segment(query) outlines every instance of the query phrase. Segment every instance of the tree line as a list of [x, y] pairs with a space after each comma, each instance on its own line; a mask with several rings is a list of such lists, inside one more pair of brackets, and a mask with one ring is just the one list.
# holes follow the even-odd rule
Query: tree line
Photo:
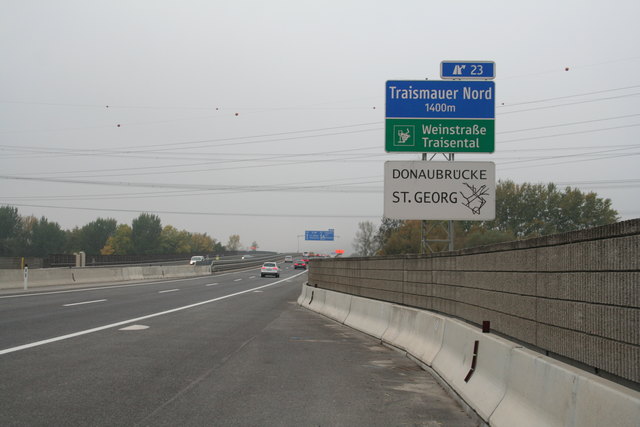
[[[170, 225], [162, 226], [160, 218], [156, 215], [143, 213], [133, 220], [131, 224], [118, 224], [114, 218], [99, 218], [81, 227], [76, 227], [70, 230], [63, 230], [58, 223], [50, 221], [46, 217], [21, 216], [15, 206], [0, 206], [0, 256], [45, 257], [50, 254], [73, 253], [83, 251], [88, 255], [123, 255], [221, 253], [226, 249], [239, 250], [240, 238], [237, 234], [231, 236], [229, 242], [230, 248], [226, 248], [220, 242], [204, 233], [193, 233], [183, 230], [179, 230]], [[257, 243], [253, 241], [253, 247], [258, 247]]]
[[[492, 221], [454, 221], [454, 249], [460, 249], [572, 231], [613, 223], [619, 220], [618, 212], [612, 208], [610, 199], [603, 199], [593, 192], [585, 192], [569, 187], [561, 190], [554, 184], [517, 184], [509, 180], [497, 182], [496, 191], [496, 218]], [[353, 244], [356, 254], [364, 256], [419, 253], [421, 245], [422, 221], [416, 220], [398, 220], [383, 218], [380, 226], [376, 229], [375, 225], [369, 221], [361, 222]], [[428, 225], [434, 226], [430, 239], [447, 239], [447, 231], [437, 227], [435, 222], [430, 221]]]

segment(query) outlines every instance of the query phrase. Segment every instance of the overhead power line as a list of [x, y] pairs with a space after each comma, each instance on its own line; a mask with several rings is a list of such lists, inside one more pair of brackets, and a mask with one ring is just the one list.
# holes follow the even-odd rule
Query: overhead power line
[[624, 157], [630, 157], [640, 155], [640, 153], [627, 153], [623, 154], [620, 154], [604, 156], [594, 158], [586, 159], [578, 159], [559, 162], [543, 164], [543, 165], [538, 164], [536, 165], [521, 165], [513, 167], [501, 168], [501, 170], [510, 170], [544, 166], [544, 167], [560, 165], [565, 164], [580, 163], [584, 162], [600, 160], [617, 158]]
[[572, 102], [572, 103], [559, 104], [548, 106], [530, 108], [518, 110], [517, 111], [501, 112], [498, 114], [503, 115], [512, 114], [530, 111], [548, 109], [581, 104], [597, 102], [610, 100], [623, 98], [640, 95], [640, 92], [635, 93], [617, 96], [612, 97], [602, 98]]
[[579, 97], [587, 96], [597, 94], [607, 93], [617, 91], [640, 88], [640, 85], [634, 85], [623, 87], [583, 93], [558, 97], [540, 99], [538, 100], [527, 101], [514, 103], [510, 103], [507, 105], [500, 105], [495, 108], [507, 108], [515, 106], [532, 104], [546, 102]]
[[640, 124], [632, 124], [628, 125], [624, 125], [616, 126], [605, 128], [594, 129], [582, 131], [578, 131], [558, 134], [538, 136], [534, 137], [523, 138], [501, 141], [496, 141], [501, 144], [506, 143], [517, 142], [555, 137], [569, 136], [581, 134], [586, 134], [590, 133], [607, 131], [612, 130], [636, 127], [640, 126]]
[[527, 128], [508, 131], [504, 131], [496, 132], [496, 135], [506, 134], [510, 133], [527, 132], [529, 131], [546, 129], [560, 127], [564, 127], [585, 124], [590, 124], [603, 121], [617, 120], [622, 119], [636, 117], [640, 116], [640, 114], [630, 114], [628, 115], [596, 119], [593, 119], [581, 121], [550, 125], [542, 126], [531, 128]]
[[[108, 105], [41, 102], [0, 101], [0, 104], [33, 105], [38, 105], [57, 106], [107, 109], [112, 108], [148, 109], [159, 110], [174, 110], [178, 109], [195, 110], [244, 110], [271, 111], [284, 110], [317, 109], [319, 105], [326, 105], [321, 109], [330, 109], [337, 110], [344, 109], [344, 107], [326, 107], [329, 103], [315, 104], [306, 107], [297, 105], [295, 106], [273, 107], [240, 107], [236, 108], [208, 107], [170, 106], [124, 106]], [[632, 89], [640, 87], [640, 85], [633, 85], [624, 87], [608, 89], [558, 97], [512, 103], [507, 105], [502, 105], [496, 107], [498, 108], [509, 108], [515, 106], [539, 103], [605, 93]], [[163, 123], [169, 123], [179, 121], [206, 119], [211, 119], [211, 115], [206, 117], [159, 120], [141, 123], [124, 123], [125, 126], [134, 126]], [[112, 125], [107, 126], [102, 125], [98, 126], [80, 127], [45, 130], [48, 131], [71, 130], [110, 128]], [[593, 102], [610, 99], [615, 99], [619, 97], [612, 97], [593, 100], [582, 101], [577, 103]], [[554, 108], [566, 105], [574, 105], [574, 103], [560, 105], [534, 108], [539, 109]], [[511, 114], [531, 110], [529, 109], [499, 113], [500, 114]], [[13, 133], [21, 131], [0, 131], [0, 133]], [[638, 94], [621, 95], [621, 97], [633, 96]], [[356, 109], [362, 109], [366, 107], [353, 107]], [[149, 146], [162, 146], [154, 144]], [[368, 106], [365, 108], [369, 109], [372, 107]], [[369, 124], [379, 124], [377, 122]], [[27, 131], [33, 131], [32, 128]]]
[[[111, 177], [177, 174], [188, 173], [244, 169], [249, 168], [253, 169], [258, 168], [278, 167], [305, 164], [335, 162], [335, 158], [323, 159], [317, 157], [332, 153], [340, 153], [357, 152], [353, 156], [342, 159], [344, 161], [355, 161], [362, 159], [381, 157], [386, 157], [387, 153], [363, 153], [361, 148], [341, 150], [330, 152], [324, 152], [284, 155], [279, 154], [268, 157], [255, 157], [236, 159], [229, 159], [195, 163], [190, 164], [151, 166], [128, 168], [105, 169], [86, 171], [69, 171], [31, 174], [30, 176], [45, 175], [45, 176], [90, 173], [92, 175], [85, 175], [75, 176], [75, 178], [90, 177]], [[640, 124], [626, 125], [572, 132], [508, 140], [497, 141], [498, 144], [504, 144], [566, 136], [593, 133], [640, 126]], [[234, 166], [220, 167], [209, 167], [201, 169], [194, 169], [193, 166], [211, 166], [220, 164]], [[290, 158], [305, 157], [303, 156], [312, 156], [311, 160], [286, 160]], [[561, 147], [550, 147], [544, 151], [558, 151], [568, 149]], [[621, 145], [626, 151], [639, 147], [636, 145]], [[261, 164], [255, 165], [238, 166], [239, 163], [259, 162]], [[102, 173], [105, 172], [124, 172], [133, 170], [137, 172], [133, 173]], [[175, 170], [167, 170], [186, 166], [189, 169]], [[158, 172], [140, 172], [143, 170], [158, 170]], [[581, 155], [588, 155], [594, 153], [584, 153]], [[540, 160], [538, 158], [534, 158], [530, 161]], [[611, 152], [613, 147], [606, 148]], [[586, 147], [580, 147], [583, 151]]]
[[157, 214], [195, 215], [204, 216], [246, 217], [267, 217], [290, 218], [381, 218], [381, 213], [376, 215], [366, 214], [341, 215], [337, 214], [330, 214], [278, 213], [257, 213], [235, 212], [207, 212], [185, 211], [175, 211], [155, 210], [143, 209], [139, 210], [129, 209], [101, 208], [91, 208], [83, 207], [63, 206], [22, 204], [15, 204], [11, 206], [22, 207], [47, 208], [54, 209], [77, 210], [89, 211], [108, 212], [144, 213]]

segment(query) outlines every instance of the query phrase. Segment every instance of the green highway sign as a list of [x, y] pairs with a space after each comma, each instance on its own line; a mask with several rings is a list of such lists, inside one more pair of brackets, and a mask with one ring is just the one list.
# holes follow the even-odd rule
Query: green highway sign
[[495, 121], [490, 119], [456, 119], [396, 118], [390, 119], [386, 119], [385, 138], [387, 152], [459, 152], [490, 153], [494, 152], [495, 138]]

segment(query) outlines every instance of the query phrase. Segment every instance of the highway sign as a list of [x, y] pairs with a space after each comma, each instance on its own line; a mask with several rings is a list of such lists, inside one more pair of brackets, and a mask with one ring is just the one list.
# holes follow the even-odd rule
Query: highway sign
[[442, 79], [485, 79], [494, 79], [496, 75], [496, 71], [495, 62], [491, 61], [442, 61], [441, 64], [440, 75]]
[[330, 229], [325, 231], [322, 230], [318, 231], [305, 231], [305, 240], [324, 241], [334, 241], [334, 229]]
[[495, 164], [491, 162], [448, 162], [426, 161], [386, 161], [384, 173], [384, 218], [418, 220], [493, 220], [495, 216]]
[[386, 81], [385, 147], [387, 152], [476, 152], [489, 153], [494, 151], [495, 139], [495, 83], [491, 81], [425, 81]]

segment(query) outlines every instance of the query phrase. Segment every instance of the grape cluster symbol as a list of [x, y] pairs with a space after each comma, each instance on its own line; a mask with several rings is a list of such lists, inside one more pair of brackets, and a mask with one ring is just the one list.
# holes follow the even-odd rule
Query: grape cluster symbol
[[463, 183], [470, 191], [471, 194], [467, 196], [461, 190], [462, 197], [467, 201], [462, 204], [471, 210], [474, 215], [479, 215], [482, 207], [486, 204], [487, 200], [483, 196], [488, 196], [487, 186], [483, 185], [477, 188], [476, 186]]

